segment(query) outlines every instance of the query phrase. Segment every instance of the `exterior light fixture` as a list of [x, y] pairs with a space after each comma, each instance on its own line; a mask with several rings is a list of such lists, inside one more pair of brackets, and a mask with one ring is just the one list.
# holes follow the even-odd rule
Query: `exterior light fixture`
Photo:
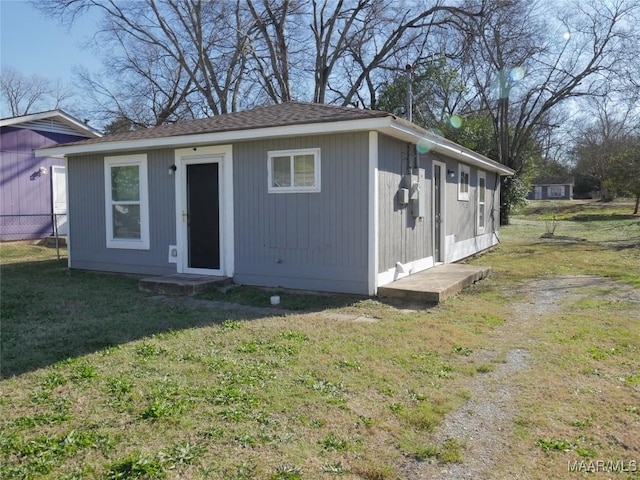
[[447, 175], [452, 178], [456, 177], [455, 176], [455, 171], [450, 169], [447, 170]]
[[172, 164], [168, 169], [168, 173], [169, 175], [173, 175], [177, 169], [177, 166], [174, 164]]

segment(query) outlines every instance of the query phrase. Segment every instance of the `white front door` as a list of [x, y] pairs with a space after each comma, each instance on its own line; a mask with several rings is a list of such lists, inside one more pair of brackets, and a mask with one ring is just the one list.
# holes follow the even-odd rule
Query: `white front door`
[[53, 208], [52, 212], [55, 217], [56, 226], [58, 235], [68, 235], [67, 210], [66, 170], [64, 166], [52, 166], [51, 178], [52, 184], [52, 200]]
[[233, 200], [232, 193], [233, 185], [231, 151], [230, 147], [202, 147], [176, 150], [176, 230], [178, 254], [177, 269], [179, 273], [188, 273], [221, 276], [233, 276]]

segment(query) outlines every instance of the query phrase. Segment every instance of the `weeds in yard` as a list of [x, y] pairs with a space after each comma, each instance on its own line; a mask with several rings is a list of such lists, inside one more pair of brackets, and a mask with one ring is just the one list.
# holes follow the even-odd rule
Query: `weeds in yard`
[[[135, 278], [70, 271], [57, 261], [2, 265], [2, 392], [0, 403], [0, 477], [4, 479], [140, 478], [245, 479], [350, 478], [393, 480], [426, 463], [466, 462], [470, 440], [438, 440], [437, 433], [447, 414], [479, 395], [470, 388], [470, 379], [489, 379], [502, 366], [483, 356], [486, 351], [504, 359], [507, 351], [496, 351], [495, 336], [517, 316], [517, 305], [533, 306], [532, 293], [522, 289], [519, 281], [554, 275], [596, 275], [640, 285], [636, 230], [613, 211], [594, 219], [595, 212], [559, 212], [557, 231], [587, 238], [587, 242], [559, 244], [540, 238], [544, 223], [516, 223], [502, 231], [502, 246], [476, 261], [491, 265], [495, 275], [435, 308], [408, 312], [374, 299], [299, 295], [294, 305], [286, 304], [291, 292], [281, 292], [282, 309], [321, 312], [308, 315], [265, 316], [261, 311], [225, 310], [192, 302], [188, 304], [154, 298], [138, 291]], [[558, 299], [519, 332], [515, 347], [528, 349], [532, 362], [526, 372], [508, 377], [519, 409], [511, 431], [503, 432], [511, 451], [508, 462], [499, 458], [491, 477], [506, 480], [516, 471], [525, 479], [562, 478], [567, 460], [622, 456], [637, 445], [640, 409], [637, 399], [640, 365], [640, 333], [637, 329], [637, 301], [619, 283], [611, 288], [601, 285]], [[253, 303], [268, 308], [268, 292], [255, 289], [235, 289], [210, 300]], [[370, 323], [335, 320], [337, 313], [380, 319]]]

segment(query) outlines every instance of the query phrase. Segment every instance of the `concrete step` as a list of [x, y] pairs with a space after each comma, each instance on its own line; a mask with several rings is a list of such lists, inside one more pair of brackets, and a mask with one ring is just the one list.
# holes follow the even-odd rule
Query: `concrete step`
[[[56, 237], [51, 235], [44, 238], [43, 241], [44, 246], [54, 248], [56, 247]], [[58, 246], [61, 247], [66, 247], [67, 245], [67, 237], [65, 236], [59, 236], [58, 239]]]
[[461, 264], [443, 264], [402, 278], [384, 286], [378, 288], [378, 297], [396, 298], [429, 303], [437, 303], [459, 292], [464, 288], [488, 276], [492, 270], [488, 267], [476, 266]]
[[183, 274], [172, 274], [174, 275], [148, 277], [139, 280], [139, 290], [156, 294], [175, 295], [189, 296], [214, 290], [232, 284], [232, 278], [201, 275]]

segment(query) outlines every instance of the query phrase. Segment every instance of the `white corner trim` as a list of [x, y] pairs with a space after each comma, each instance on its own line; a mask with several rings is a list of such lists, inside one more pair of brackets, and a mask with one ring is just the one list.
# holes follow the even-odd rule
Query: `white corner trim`
[[64, 157], [64, 166], [66, 174], [65, 177], [65, 187], [67, 194], [67, 220], [68, 224], [67, 235], [67, 266], [70, 270], [71, 266], [72, 250], [71, 246], [72, 236], [71, 232], [70, 213], [69, 204], [70, 206], [69, 197], [69, 174], [68, 176], [69, 169], [68, 158]]
[[446, 263], [452, 263], [470, 256], [487, 249], [497, 244], [498, 242], [496, 235], [492, 233], [488, 233], [458, 242], [455, 241], [455, 235], [450, 235], [446, 236]]
[[369, 131], [369, 166], [368, 171], [369, 175], [368, 182], [369, 187], [368, 212], [368, 291], [369, 295], [376, 295], [379, 284], [377, 275], [379, 260], [379, 245], [378, 241], [379, 229], [379, 209], [378, 205], [379, 199], [378, 168], [378, 152], [379, 148], [378, 139], [378, 132], [374, 131]]
[[433, 255], [429, 257], [423, 258], [418, 260], [401, 264], [400, 262], [396, 263], [396, 266], [384, 272], [379, 273], [377, 276], [378, 286], [383, 286], [393, 282], [394, 281], [433, 267], [434, 263]]

